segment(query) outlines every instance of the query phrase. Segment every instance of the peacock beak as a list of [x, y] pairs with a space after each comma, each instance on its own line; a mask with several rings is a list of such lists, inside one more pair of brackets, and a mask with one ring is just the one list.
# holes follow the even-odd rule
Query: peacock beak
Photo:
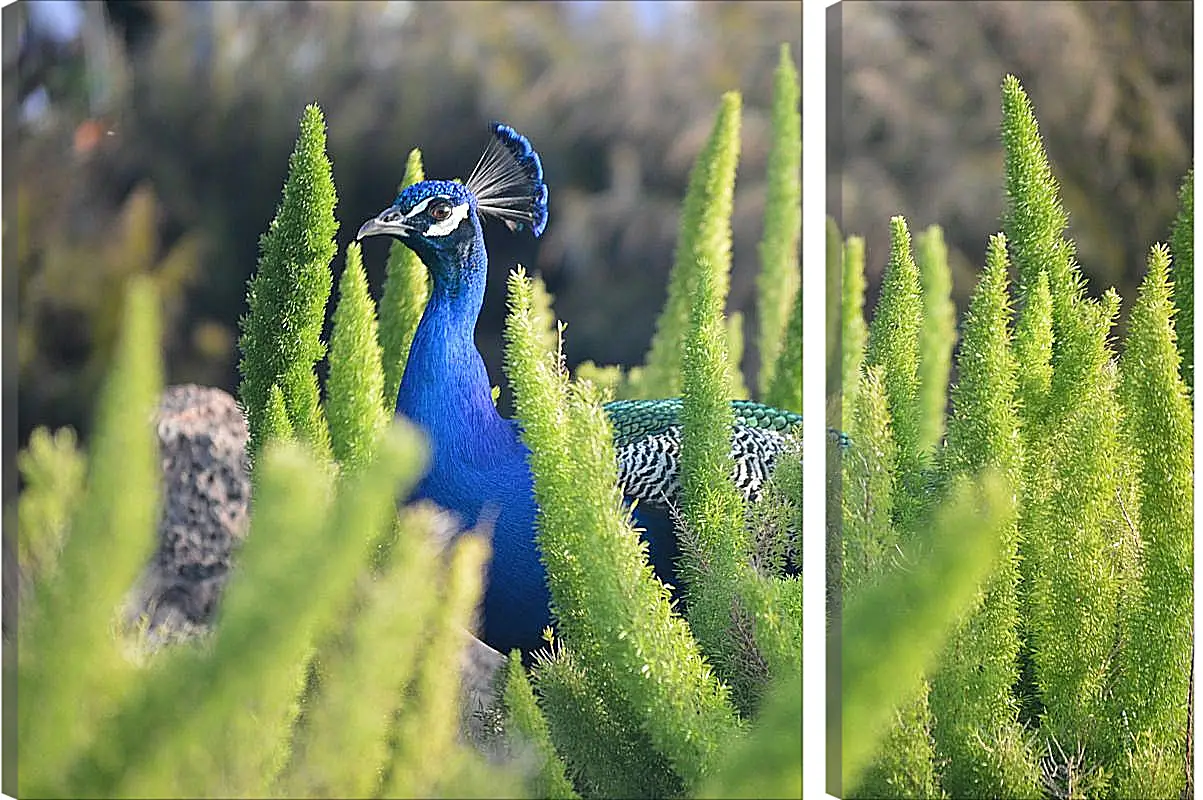
[[405, 239], [414, 229], [406, 222], [400, 210], [396, 206], [391, 206], [375, 217], [365, 222], [360, 228], [355, 239], [358, 241], [370, 236], [387, 235]]

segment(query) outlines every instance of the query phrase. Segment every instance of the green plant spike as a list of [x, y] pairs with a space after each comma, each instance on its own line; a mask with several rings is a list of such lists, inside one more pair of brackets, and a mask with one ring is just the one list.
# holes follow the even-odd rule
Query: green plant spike
[[[96, 794], [103, 796], [263, 795], [288, 736], [292, 706], [303, 672], [309, 614], [299, 613], [320, 569], [312, 553], [322, 534], [329, 500], [329, 476], [297, 442], [276, 442], [261, 451], [251, 528], [240, 554], [240, 573], [229, 583], [222, 602], [222, 618], [209, 651], [182, 651], [170, 666], [147, 683], [143, 696], [111, 721], [112, 736], [98, 737], [86, 774]], [[282, 536], [287, 536], [287, 548], [279, 545]]]
[[336, 250], [334, 239], [338, 226], [334, 216], [336, 196], [328, 158], [323, 116], [317, 105], [309, 105], [302, 115], [297, 143], [289, 161], [289, 170], [278, 212], [260, 241], [260, 260], [248, 287], [248, 314], [240, 320], [240, 399], [247, 414], [250, 436], [249, 451], [253, 459], [263, 446], [263, 420], [271, 385], [279, 384], [294, 432], [322, 457], [330, 457], [330, 438], [320, 405], [315, 365], [325, 356], [325, 347], [321, 337], [332, 280], [330, 265]]
[[800, 81], [788, 44], [782, 44], [775, 73], [771, 117], [772, 139], [768, 158], [764, 226], [759, 252], [761, 267], [757, 282], [757, 316], [759, 324], [758, 350], [760, 362], [758, 380], [761, 397], [767, 397], [776, 373], [778, 355], [788, 335], [786, 326], [790, 312], [790, 302], [801, 285], [799, 254], [801, 238], [801, 144]]
[[932, 716], [928, 700], [929, 687], [926, 680], [921, 680], [913, 696], [905, 698], [894, 713], [890, 726], [881, 738], [873, 761], [865, 770], [855, 787], [843, 796], [856, 800], [860, 798], [908, 800], [912, 798], [942, 798], [936, 772], [934, 746], [931, 736]]
[[841, 233], [834, 219], [828, 215], [826, 219], [825, 234], [824, 301], [825, 305], [825, 356], [826, 373], [825, 392], [830, 424], [837, 427], [835, 411], [831, 406], [835, 403], [840, 392], [840, 363], [842, 358], [841, 347], [843, 284], [842, 264], [844, 256]]
[[382, 778], [382, 796], [432, 797], [441, 782], [440, 767], [456, 753], [457, 702], [459, 697], [459, 670], [447, 667], [458, 663], [467, 641], [466, 634], [480, 596], [482, 568], [488, 556], [488, 540], [477, 534], [458, 536], [453, 547], [432, 622], [410, 694], [397, 721], [396, 744]]
[[533, 675], [552, 741], [565, 759], [573, 782], [584, 797], [683, 797], [685, 788], [669, 762], [653, 745], [645, 732], [622, 717], [622, 710], [606, 706], [603, 694], [572, 653], [557, 641], [550, 652], [538, 650]]
[[32, 430], [27, 448], [17, 453], [16, 464], [25, 485], [18, 500], [17, 556], [22, 585], [34, 585], [53, 573], [60, 551], [69, 529], [71, 519], [78, 511], [78, 502], [83, 492], [87, 465], [85, 455], [78, 449], [76, 434], [72, 428], [61, 428], [51, 433], [46, 427], [40, 426]]
[[426, 644], [426, 625], [437, 597], [434, 579], [438, 565], [429, 534], [437, 512], [431, 506], [415, 506], [405, 509], [393, 531], [389, 556], [374, 570], [365, 570], [359, 577], [342, 626], [318, 648], [321, 676], [317, 694], [306, 703], [306, 727], [294, 743], [291, 763], [281, 787], [288, 796], [333, 797], [369, 797], [376, 788], [377, 771], [387, 756], [388, 709], [396, 709], [419, 654]]
[[[846, 431], [852, 430], [852, 421], [857, 402], [857, 390], [864, 361], [868, 335], [864, 317], [865, 276], [864, 271], [864, 238], [854, 236], [847, 239], [842, 248], [842, 272], [840, 318], [841, 405], [842, 429]], [[834, 225], [830, 218], [829, 225]]]
[[588, 381], [594, 385], [602, 396], [610, 400], [625, 396], [622, 391], [626, 381], [626, 375], [621, 367], [614, 365], [599, 366], [595, 362], [588, 360], [577, 365], [575, 378], [579, 381]]
[[1019, 315], [1015, 333], [1014, 347], [1017, 364], [1017, 393], [1021, 415], [1027, 428], [1036, 428], [1045, 417], [1045, 408], [1051, 387], [1053, 346], [1052, 313], [1052, 303], [1047, 272], [1040, 271], [1028, 292], [1026, 302]]
[[1148, 764], [1133, 763], [1120, 770], [1117, 792], [1150, 797], [1177, 796], [1183, 791], [1186, 774], [1181, 766], [1187, 757], [1184, 731], [1188, 729], [1192, 647], [1193, 503], [1193, 445], [1191, 404], [1186, 386], [1180, 375], [1175, 338], [1169, 251], [1160, 245], [1151, 249], [1147, 272], [1130, 319], [1126, 346], [1120, 361], [1121, 390], [1125, 411], [1125, 430], [1139, 457], [1140, 585], [1134, 606], [1121, 622], [1124, 630], [1123, 675], [1119, 688], [1126, 736], [1139, 737]]
[[919, 405], [920, 409], [919, 450], [925, 453], [933, 453], [943, 440], [948, 386], [952, 354], [957, 335], [955, 306], [951, 298], [952, 282], [942, 228], [933, 224], [916, 237], [916, 260], [919, 271], [924, 311], [919, 340]]
[[553, 310], [553, 297], [548, 291], [542, 276], [535, 274], [530, 277], [532, 292], [532, 311], [535, 316], [536, 326], [541, 338], [541, 347], [545, 350], [553, 350], [561, 346], [562, 328], [557, 323]]
[[[1115, 543], [1127, 537], [1127, 525], [1116, 508], [1125, 466], [1118, 434], [1124, 417], [1117, 399], [1108, 337], [1118, 303], [1113, 294], [1105, 303], [1081, 302], [1072, 312], [1059, 346], [1063, 356], [1055, 366], [1048, 416], [1029, 451], [1040, 482], [1029, 489], [1037, 505], [1024, 510], [1025, 525], [1022, 557], [1030, 560], [1027, 620], [1035, 677], [1045, 709], [1040, 732], [1065, 747], [1080, 745], [1090, 751], [1104, 745], [1107, 734], [1095, 721], [1102, 714], [1106, 679], [1112, 654], [1123, 560]], [[1058, 371], [1077, 378], [1058, 384]]]
[[744, 352], [744, 318], [742, 312], [734, 311], [726, 318], [724, 329], [725, 337], [725, 349], [727, 356], [727, 384], [729, 388], [729, 397], [736, 399], [747, 399], [749, 395], [743, 376], [741, 365]]
[[556, 752], [550, 737], [547, 721], [538, 706], [518, 650], [513, 650], [507, 660], [503, 699], [506, 715], [506, 727], [511, 755], [529, 748], [530, 756], [537, 764], [531, 788], [535, 796], [553, 799], [579, 797], [566, 777], [565, 765]]
[[128, 284], [121, 330], [110, 371], [99, 396], [84, 491], [76, 508], [53, 575], [37, 585], [22, 612], [18, 653], [16, 730], [22, 744], [18, 755], [20, 796], [69, 796], [75, 793], [66, 773], [107, 716], [125, 700], [132, 686], [133, 668], [113, 630], [120, 604], [153, 550], [159, 498], [159, 455], [152, 423], [162, 385], [159, 299], [149, 278], [135, 277]]
[[795, 293], [793, 306], [785, 329], [784, 340], [780, 349], [772, 381], [765, 395], [765, 403], [770, 406], [801, 414], [803, 381], [802, 372], [802, 292], [800, 287]]
[[[842, 648], [843, 716], [829, 716], [829, 727], [842, 721], [842, 730], [829, 728], [828, 739], [843, 737], [841, 777], [845, 794], [855, 791], [899, 703], [915, 697], [926, 672], [931, 668], [950, 629], [973, 599], [988, 574], [997, 554], [999, 528], [1013, 512], [1008, 494], [996, 478], [986, 475], [976, 484], [960, 483], [936, 512], [923, 540], [912, 540], [907, 569], [895, 569], [848, 598], [843, 610], [842, 631], [829, 645]], [[884, 614], [881, 609], [895, 609], [894, 613]]]
[[220, 625], [210, 646], [181, 652], [172, 668], [152, 673], [135, 701], [112, 717], [76, 770], [80, 784], [98, 795], [155, 795], [264, 796], [288, 752], [297, 696], [314, 640], [328, 630], [379, 534], [395, 515], [395, 494], [414, 482], [423, 465], [421, 444], [415, 431], [395, 424], [376, 446], [375, 462], [333, 488], [328, 462], [316, 459], [308, 450], [291, 443], [276, 444], [264, 451], [250, 532], [240, 552], [240, 569], [225, 591]]
[[684, 339], [681, 465], [681, 479], [685, 525], [690, 535], [683, 538], [680, 573], [690, 600], [689, 624], [704, 653], [714, 661], [722, 677], [730, 680], [732, 656], [727, 635], [737, 577], [746, 558], [742, 537], [744, 506], [732, 480], [731, 437], [734, 424], [725, 371], [726, 363], [721, 311], [724, 300], [709, 269], [699, 269], [690, 324]]
[[[391, 417], [394, 411], [412, 340], [430, 295], [430, 280], [427, 270], [413, 251], [398, 241], [391, 241], [379, 313], [379, 330], [384, 376], [383, 402], [385, 410]], [[424, 179], [421, 151], [415, 147], [409, 152], [403, 179], [397, 191]]]
[[268, 398], [268, 402], [263, 420], [262, 432], [264, 444], [271, 442], [294, 441], [295, 435], [288, 417], [283, 394], [278, 384], [272, 384]]
[[1170, 239], [1172, 290], [1172, 297], [1176, 313], [1174, 317], [1182, 376], [1189, 390], [1193, 391], [1194, 358], [1193, 335], [1193, 254], [1194, 190], [1192, 169], [1187, 172], [1179, 192], [1179, 210], [1173, 225]]
[[[1040, 797], [1040, 771], [1035, 759], [1020, 746], [1022, 740], [1012, 688], [1018, 679], [1019, 634], [1018, 583], [1018, 528], [1014, 516], [1000, 523], [999, 559], [978, 598], [950, 636], [931, 684], [929, 699], [934, 718], [933, 737], [942, 764], [941, 785], [953, 798]], [[958, 357], [958, 381], [951, 391], [953, 408], [943, 466], [949, 477], [968, 476], [992, 466], [1010, 483], [1022, 476], [1023, 460], [1016, 395], [1017, 389], [1016, 363], [1011, 347], [1010, 322], [1012, 314], [1007, 291], [1006, 239], [1000, 234], [990, 238], [985, 269], [970, 301]]]
[[896, 444], [895, 521], [904, 536], [910, 528], [918, 512], [921, 491], [920, 417], [918, 391], [919, 339], [923, 316], [923, 310], [918, 270], [911, 254], [910, 236], [904, 219], [897, 216], [891, 219], [891, 246], [878, 305], [870, 326], [865, 361], [867, 367], [880, 366]]
[[[640, 543], [621, 504], [614, 440], [607, 414], [589, 385], [568, 385], [558, 352], [541, 352], [529, 281], [520, 269], [509, 276], [510, 308], [506, 325], [506, 363], [530, 460], [539, 509], [537, 540], [548, 574], [554, 617], [566, 644], [582, 655], [582, 666], [602, 689], [605, 705], [646, 732], [655, 749], [664, 755], [687, 786], [698, 786], [721, 744], [738, 726], [726, 686], [717, 680], [699, 651], [684, 621], [672, 612], [667, 588], [656, 580], [646, 560], [646, 546]], [[723, 376], [725, 364], [716, 365]]]
[[326, 390], [326, 414], [329, 424], [333, 455], [344, 469], [356, 470], [371, 459], [374, 444], [390, 417], [380, 403], [384, 380], [381, 351], [377, 341], [377, 325], [374, 304], [370, 296], [359, 243], [351, 243], [347, 249], [345, 266], [339, 284], [339, 298], [334, 314], [330, 345], [330, 364]]
[[897, 532], [892, 521], [894, 461], [897, 447], [892, 432], [881, 367], [870, 367], [860, 378], [850, 427], [852, 443], [842, 460], [842, 522], [840, 547], [839, 584], [845, 592], [851, 592], [888, 571], [899, 543]]
[[[739, 155], [741, 98], [738, 92], [728, 92], [723, 96], [711, 134], [693, 166], [682, 212], [673, 266], [670, 275], [666, 303], [657, 320], [655, 331], [637, 389], [637, 397], [648, 398], [677, 396], [681, 390], [681, 357], [682, 342], [689, 324], [699, 270], [710, 268], [725, 281], [730, 271], [731, 243], [730, 219], [733, 207], [734, 182]], [[717, 291], [725, 298], [727, 291], [725, 283]]]
[[801, 721], [802, 715], [802, 675], [798, 674], [784, 674], [775, 681], [749, 734], [732, 743], [722, 757], [714, 775], [701, 793], [702, 797], [733, 800], [750, 797], [769, 798], [802, 797], [803, 749]]
[[1017, 272], [1019, 298], [1026, 304], [1032, 286], [1041, 270], [1048, 273], [1054, 316], [1058, 326], [1082, 293], [1082, 279], [1072, 264], [1073, 244], [1063, 235], [1068, 222], [1040, 135], [1039, 128], [1032, 105], [1017, 78], [1008, 74], [1002, 82], [1002, 116], [1001, 127], [1005, 162], [1004, 166], [1006, 201], [1003, 217], [1003, 228]]

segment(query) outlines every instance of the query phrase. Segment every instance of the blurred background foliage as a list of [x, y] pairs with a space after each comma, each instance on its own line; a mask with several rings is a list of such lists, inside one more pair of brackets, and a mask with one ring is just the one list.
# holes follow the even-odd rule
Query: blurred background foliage
[[1113, 285], [1124, 299], [1119, 335], [1123, 332], [1151, 243], [1167, 241], [1176, 209], [1176, 192], [1193, 158], [1193, 10], [1191, 2], [938, 2], [849, 0], [828, 11], [829, 87], [839, 90], [828, 106], [827, 134], [829, 211], [845, 234], [866, 237], [867, 308], [875, 307], [888, 251], [890, 216], [902, 213], [916, 232], [936, 223], [944, 228], [959, 318], [984, 262], [988, 236], [999, 230], [1004, 200], [999, 91], [1004, 74], [1016, 74], [1031, 97], [1070, 222], [1070, 230], [1093, 297]]
[[[363, 222], [393, 200], [410, 147], [420, 146], [429, 177], [466, 177], [487, 142], [487, 121], [500, 118], [527, 134], [540, 150], [551, 187], [551, 223], [539, 243], [489, 223], [491, 281], [477, 337], [494, 381], [499, 384], [505, 276], [516, 262], [542, 273], [561, 317], [570, 323], [565, 345], [568, 362], [636, 364], [646, 350], [664, 294], [689, 167], [704, 143], [720, 94], [738, 88], [744, 99], [742, 155], [735, 199], [731, 309], [742, 311], [748, 326], [745, 366], [755, 380], [755, 277], [764, 198], [772, 75], [781, 41], [801, 53], [801, 2], [91, 2], [28, 0], [3, 8], [6, 172], [3, 200], [6, 262], [18, 272], [18, 435], [22, 447], [34, 425], [75, 426], [86, 439], [92, 401], [116, 333], [125, 276], [152, 274], [165, 300], [166, 379], [236, 389], [236, 319], [245, 312], [245, 284], [256, 262], [258, 241], [277, 208], [301, 109], [315, 100], [325, 111], [337, 190], [340, 250]], [[363, 255], [375, 297], [381, 292], [387, 243], [366, 243]]]

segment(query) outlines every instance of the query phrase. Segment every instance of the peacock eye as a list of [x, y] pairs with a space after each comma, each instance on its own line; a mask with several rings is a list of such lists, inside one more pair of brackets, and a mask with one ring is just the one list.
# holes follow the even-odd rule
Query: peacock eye
[[434, 220], [439, 222], [444, 221], [450, 217], [452, 212], [452, 207], [449, 202], [440, 200], [434, 203], [429, 207], [429, 214]]

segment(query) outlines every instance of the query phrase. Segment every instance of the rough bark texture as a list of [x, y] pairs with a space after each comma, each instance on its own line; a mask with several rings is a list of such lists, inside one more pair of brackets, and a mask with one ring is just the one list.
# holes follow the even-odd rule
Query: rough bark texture
[[166, 389], [159, 404], [157, 427], [163, 476], [163, 503], [158, 529], [158, 546], [139, 583], [131, 610], [135, 617], [145, 615], [148, 635], [155, 641], [205, 628], [211, 621], [228, 575], [232, 556], [247, 533], [250, 484], [246, 453], [247, 425], [235, 399], [223, 390], [184, 384]]

